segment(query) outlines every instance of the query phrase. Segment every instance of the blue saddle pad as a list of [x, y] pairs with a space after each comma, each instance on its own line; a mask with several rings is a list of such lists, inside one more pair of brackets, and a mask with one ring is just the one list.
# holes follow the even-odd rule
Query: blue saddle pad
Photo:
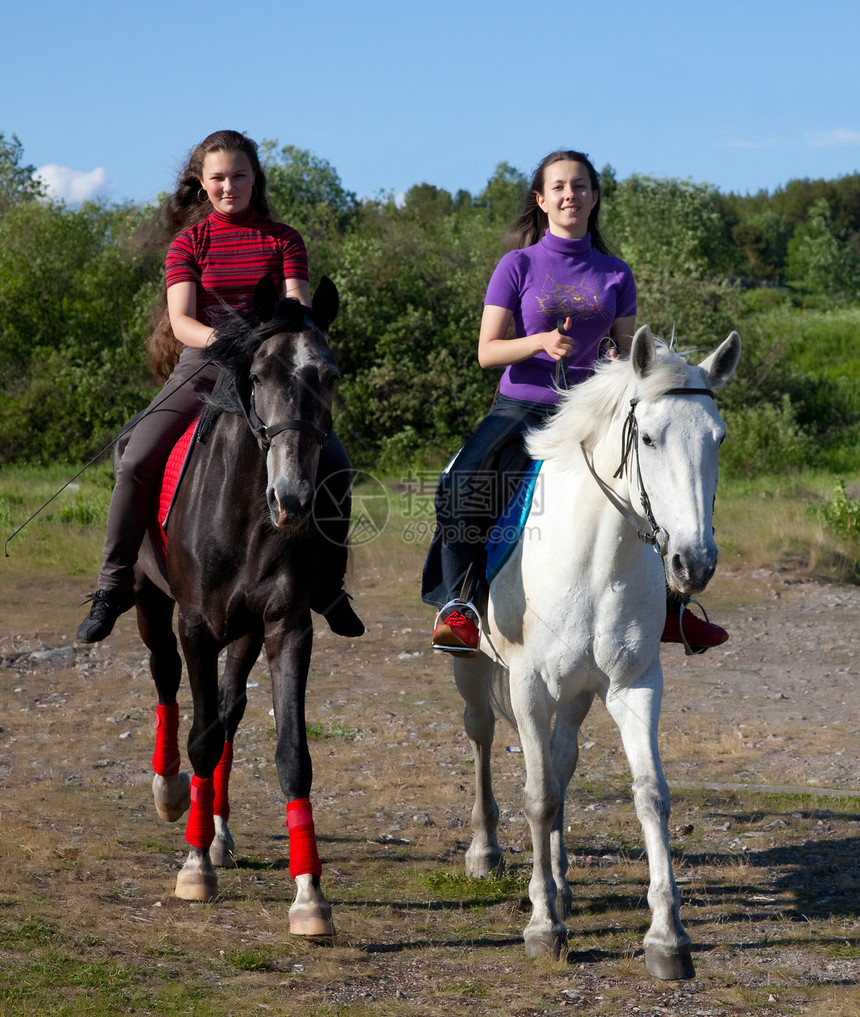
[[531, 507], [542, 460], [531, 461], [528, 469], [508, 504], [490, 534], [486, 547], [486, 578], [488, 583], [492, 582], [509, 557], [523, 530]]

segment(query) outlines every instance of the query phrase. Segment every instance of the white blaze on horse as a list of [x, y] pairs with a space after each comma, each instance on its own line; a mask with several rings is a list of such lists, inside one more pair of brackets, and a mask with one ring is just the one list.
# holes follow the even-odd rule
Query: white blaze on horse
[[578, 759], [577, 733], [596, 695], [602, 699], [618, 727], [632, 772], [634, 802], [643, 832], [650, 870], [649, 902], [653, 920], [644, 940], [647, 971], [660, 978], [693, 977], [689, 938], [681, 922], [668, 836], [669, 793], [659, 758], [657, 736], [662, 690], [659, 650], [666, 609], [665, 584], [686, 599], [702, 591], [716, 570], [717, 552], [712, 525], [719, 450], [726, 430], [711, 393], [728, 382], [740, 357], [740, 338], [735, 332], [697, 367], [653, 338], [645, 325], [635, 334], [629, 359], [600, 365], [594, 377], [570, 390], [550, 422], [527, 438], [529, 455], [542, 460], [540, 514], [533, 503], [524, 534], [490, 586], [478, 657], [454, 660], [455, 680], [466, 703], [464, 723], [475, 752], [476, 799], [472, 814], [473, 838], [466, 856], [467, 873], [481, 877], [501, 868], [502, 854], [496, 836], [498, 810], [491, 787], [490, 756], [494, 725], [491, 695], [496, 660], [508, 668], [510, 697], [526, 767], [524, 809], [532, 833], [534, 861], [529, 893], [534, 911], [523, 935], [528, 955], [561, 954], [573, 895], [565, 877], [568, 865], [563, 842], [564, 796]]

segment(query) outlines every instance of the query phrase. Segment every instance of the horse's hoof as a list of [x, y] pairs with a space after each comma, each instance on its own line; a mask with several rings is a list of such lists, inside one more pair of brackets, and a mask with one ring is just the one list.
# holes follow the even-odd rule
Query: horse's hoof
[[695, 978], [695, 971], [689, 947], [682, 948], [676, 952], [672, 952], [654, 947], [646, 947], [645, 951], [646, 971], [653, 977], [664, 980], [677, 980]]
[[217, 837], [210, 846], [210, 856], [213, 866], [217, 868], [236, 868], [237, 864], [233, 853], [232, 840], [229, 843], [221, 839]]
[[326, 901], [320, 904], [294, 905], [289, 910], [289, 921], [290, 933], [294, 935], [314, 937], [334, 937], [336, 933], [331, 914], [331, 907]]
[[178, 876], [175, 891], [175, 896], [186, 901], [210, 902], [216, 898], [218, 893], [217, 876], [213, 877], [205, 873], [186, 873], [181, 871]]
[[215, 816], [215, 837], [209, 849], [210, 859], [213, 866], [223, 868], [236, 868], [237, 864], [234, 857], [235, 843], [227, 825], [221, 816]]
[[504, 873], [505, 867], [504, 858], [501, 851], [476, 852], [472, 853], [470, 849], [465, 855], [465, 866], [467, 877], [485, 879], [491, 877], [499, 877]]
[[532, 931], [526, 930], [524, 936], [526, 954], [529, 958], [548, 957], [558, 960], [566, 949], [567, 941], [567, 930], [563, 925], [552, 930]]
[[573, 895], [569, 885], [564, 889], [558, 889], [555, 903], [557, 915], [563, 920], [570, 918], [572, 914]]
[[176, 822], [190, 807], [190, 796], [191, 782], [188, 773], [180, 772], [175, 775], [167, 777], [157, 774], [153, 777], [152, 790], [156, 809], [160, 818], [168, 822]]

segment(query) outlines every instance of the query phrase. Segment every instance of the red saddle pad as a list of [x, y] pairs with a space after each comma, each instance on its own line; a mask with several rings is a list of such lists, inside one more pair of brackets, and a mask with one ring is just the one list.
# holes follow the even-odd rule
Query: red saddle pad
[[150, 529], [154, 546], [162, 561], [166, 561], [166, 532], [172, 507], [191, 453], [191, 448], [199, 421], [199, 418], [193, 422], [175, 445], [171, 452], [164, 470], [158, 505], [157, 517]]

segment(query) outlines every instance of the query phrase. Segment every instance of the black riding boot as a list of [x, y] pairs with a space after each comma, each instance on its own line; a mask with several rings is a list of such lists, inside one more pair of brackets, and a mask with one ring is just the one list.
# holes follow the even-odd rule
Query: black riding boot
[[318, 481], [314, 505], [314, 522], [319, 538], [319, 553], [314, 584], [311, 597], [311, 609], [324, 616], [332, 631], [344, 637], [359, 637], [365, 633], [365, 626], [355, 613], [343, 585], [348, 563], [351, 507], [351, 471], [348, 457], [336, 435], [332, 434], [322, 451], [318, 471]]

